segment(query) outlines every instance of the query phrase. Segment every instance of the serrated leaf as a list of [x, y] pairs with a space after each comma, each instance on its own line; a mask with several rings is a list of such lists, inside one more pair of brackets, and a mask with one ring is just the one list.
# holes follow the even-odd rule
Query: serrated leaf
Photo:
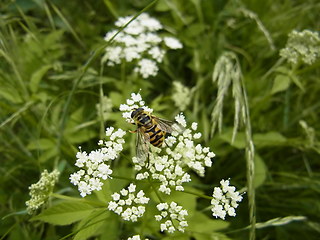
[[75, 236], [73, 240], [84, 240], [96, 235], [100, 234], [99, 228], [100, 229], [104, 225], [105, 225], [110, 212], [105, 208], [106, 209], [99, 209], [95, 210], [89, 215], [80, 222], [77, 228], [78, 232]]
[[43, 66], [35, 72], [32, 74], [29, 85], [30, 90], [34, 93], [37, 92], [39, 85], [39, 84], [43, 77], [50, 68], [52, 68], [52, 65], [47, 65]]
[[261, 147], [270, 146], [279, 146], [279, 144], [282, 144], [286, 142], [287, 140], [283, 135], [278, 132], [269, 132], [267, 133], [259, 134], [255, 134], [253, 135], [253, 139], [255, 146]]
[[280, 74], [275, 77], [271, 91], [271, 94], [273, 94], [286, 90], [289, 86], [291, 81], [289, 76], [281, 74]]
[[58, 225], [66, 225], [79, 221], [84, 218], [88, 216], [94, 209], [95, 208], [91, 205], [86, 203], [71, 201], [66, 201], [59, 204], [53, 206], [45, 210], [41, 213], [35, 217], [31, 218], [31, 221], [35, 221], [38, 220], [46, 222], [51, 224]]
[[256, 154], [254, 159], [255, 165], [254, 183], [254, 187], [256, 188], [262, 185], [264, 182], [266, 178], [267, 168], [263, 160], [260, 156]]

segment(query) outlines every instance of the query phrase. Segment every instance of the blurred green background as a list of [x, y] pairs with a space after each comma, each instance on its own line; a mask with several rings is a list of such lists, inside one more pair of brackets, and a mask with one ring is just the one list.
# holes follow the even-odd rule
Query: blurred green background
[[[239, 61], [248, 98], [253, 139], [256, 151], [255, 166], [256, 222], [265, 222], [271, 219], [292, 216], [305, 216], [304, 220], [284, 222], [278, 226], [271, 223], [256, 230], [256, 239], [320, 239], [320, 227], [319, 129], [320, 103], [320, 61], [307, 65], [301, 64], [294, 68], [279, 57], [279, 50], [285, 47], [289, 33], [293, 30], [305, 30], [320, 31], [320, 3], [316, 0], [259, 1], [255, 0], [231, 1], [213, 0], [158, 0], [147, 12], [165, 25], [165, 30], [181, 41], [184, 47], [180, 50], [168, 52], [157, 76], [145, 80], [133, 74], [128, 66], [124, 71], [119, 65], [113, 68], [101, 65], [101, 56], [94, 55], [95, 50], [105, 44], [104, 35], [113, 28], [118, 17], [135, 14], [152, 2], [145, 0], [115, 1], [107, 0], [70, 1], [52, 0], [1, 0], [0, 15], [0, 171], [0, 233], [1, 239], [59, 239], [72, 231], [72, 226], [55, 226], [38, 222], [29, 222], [30, 216], [25, 214], [25, 202], [29, 199], [28, 186], [38, 181], [40, 173], [43, 169], [59, 168], [62, 172], [56, 190], [69, 195], [78, 196], [77, 190], [73, 188], [68, 179], [74, 169], [75, 155], [80, 144], [84, 149], [93, 149], [103, 133], [104, 126], [110, 125], [127, 130], [134, 129], [124, 121], [118, 108], [129, 97], [131, 92], [140, 92], [146, 102], [160, 116], [171, 119], [180, 111], [172, 97], [176, 93], [172, 81], [177, 81], [192, 90], [192, 100], [184, 111], [189, 122], [197, 121], [203, 134], [202, 143], [216, 153], [213, 167], [207, 170], [206, 176], [197, 180], [197, 187], [210, 195], [221, 179], [231, 178], [232, 184], [240, 188], [246, 186], [245, 123], [240, 125], [236, 140], [232, 143], [231, 139], [234, 117], [234, 102], [231, 89], [223, 101], [223, 119], [221, 131], [212, 135], [212, 112], [216, 102], [218, 85], [212, 81], [212, 74], [218, 58], [227, 51], [235, 54]], [[236, 218], [229, 218], [230, 226], [222, 232], [231, 239], [248, 239], [249, 230], [245, 229], [249, 224], [248, 200], [246, 196], [238, 209]], [[111, 99], [112, 107], [104, 122], [97, 109], [102, 94]], [[126, 136], [130, 143], [125, 151], [133, 153], [135, 138]]]

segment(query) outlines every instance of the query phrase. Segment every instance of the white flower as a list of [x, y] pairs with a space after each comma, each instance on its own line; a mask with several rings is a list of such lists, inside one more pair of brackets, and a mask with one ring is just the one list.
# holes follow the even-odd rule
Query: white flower
[[318, 32], [313, 32], [309, 30], [304, 30], [300, 32], [293, 30], [288, 36], [288, 40], [286, 44], [286, 47], [280, 50], [280, 56], [284, 58], [289, 62], [295, 64], [302, 62], [309, 65], [313, 64], [316, 60], [320, 58], [320, 38]]
[[95, 190], [100, 191], [103, 185], [101, 179], [105, 180], [111, 177], [112, 171], [110, 168], [110, 162], [118, 157], [123, 148], [122, 145], [124, 142], [123, 137], [126, 132], [120, 129], [115, 132], [113, 127], [106, 128], [106, 136], [110, 138], [110, 141], [106, 141], [100, 140], [98, 146], [99, 144], [100, 149], [94, 150], [89, 153], [79, 151], [76, 155], [77, 159], [75, 165], [81, 169], [77, 172], [70, 175], [70, 179], [71, 183], [77, 186], [81, 196], [83, 197], [90, 194]]
[[179, 42], [176, 38], [170, 37], [165, 37], [164, 40], [165, 43], [169, 48], [174, 49], [181, 49], [183, 47], [180, 41]]
[[[171, 204], [165, 203], [159, 203], [157, 206], [158, 211], [159, 209], [160, 215], [155, 215], [155, 219], [158, 221], [161, 221], [160, 226], [160, 232], [167, 231], [170, 233], [172, 233], [177, 230], [183, 232], [188, 225], [186, 220], [185, 219], [185, 218], [188, 214], [187, 210], [184, 209], [176, 203], [174, 202], [169, 203]], [[178, 221], [179, 225], [176, 230], [176, 228], [174, 224], [173, 224], [172, 220]]]
[[[127, 99], [127, 103], [127, 104], [121, 104], [119, 110], [123, 112], [122, 116], [126, 119], [127, 122], [132, 123], [133, 123], [133, 119], [131, 118], [131, 114], [134, 108], [138, 108], [141, 107], [146, 111], [150, 112], [151, 114], [153, 111], [153, 109], [152, 109], [147, 106], [145, 106], [145, 102], [143, 101], [141, 96], [140, 93], [132, 93], [130, 99]], [[129, 105], [128, 102], [130, 103]]]
[[175, 117], [175, 119], [181, 126], [186, 127], [186, 123], [185, 116], [181, 113]]
[[156, 76], [159, 69], [157, 66], [156, 62], [152, 60], [143, 58], [145, 59], [141, 59], [137, 64], [137, 67], [133, 70], [141, 74], [143, 78], [147, 78], [151, 76]]
[[[124, 61], [131, 62], [137, 66], [134, 70], [140, 74], [145, 78], [156, 75], [159, 69], [156, 63], [162, 63], [166, 51], [161, 45], [163, 41], [169, 48], [174, 49], [182, 48], [182, 44], [177, 39], [170, 37], [163, 38], [156, 33], [163, 28], [159, 21], [145, 13], [143, 13], [135, 19], [120, 32], [113, 40], [113, 45], [105, 48], [106, 52], [101, 61], [106, 63], [109, 66], [113, 66], [119, 64]], [[134, 16], [128, 16], [126, 17], [121, 17], [115, 22], [115, 26], [120, 28], [129, 22]], [[117, 32], [117, 30], [112, 30], [106, 34], [104, 40], [109, 41]]]
[[[140, 235], [135, 235], [133, 236], [128, 238], [127, 240], [141, 240]], [[145, 240], [147, 240], [146, 238]]]
[[[197, 129], [197, 123], [192, 124], [191, 129], [187, 128], [187, 123], [184, 115], [181, 112], [175, 119], [177, 123], [172, 127], [177, 130], [172, 132], [172, 136], [166, 137], [165, 142], [167, 147], [163, 148], [157, 148], [150, 145], [150, 153], [148, 156], [148, 161], [133, 156], [132, 161], [134, 164], [134, 168], [137, 172], [136, 177], [137, 180], [142, 180], [150, 177], [155, 180], [160, 181], [160, 184], [158, 188], [159, 191], [169, 195], [173, 190], [180, 191], [184, 191], [183, 183], [191, 181], [191, 176], [186, 172], [191, 169], [201, 176], [205, 176], [205, 167], [210, 167], [212, 164], [212, 158], [214, 155], [208, 147], [203, 147], [199, 144], [195, 144], [194, 140], [195, 140], [201, 137], [201, 133], [194, 133], [195, 129]], [[134, 103], [133, 108], [128, 105], [128, 107], [122, 107], [122, 109], [131, 109], [139, 107], [135, 106], [137, 101], [141, 102], [141, 97], [139, 93], [139, 99], [133, 99], [135, 95], [133, 95], [131, 99]], [[129, 122], [132, 121], [131, 117], [126, 120]], [[147, 110], [147, 105], [142, 108]], [[131, 111], [127, 114], [131, 116]]]
[[[190, 89], [182, 84], [181, 82], [175, 81], [173, 83], [173, 90], [172, 99], [174, 102], [175, 106], [179, 108], [180, 111], [184, 111], [188, 107], [191, 102], [193, 96], [194, 88], [192, 89]], [[195, 130], [194, 128], [193, 130]]]
[[[38, 182], [29, 186], [29, 191], [30, 189], [29, 195], [32, 196], [30, 200], [26, 201], [27, 211], [30, 214], [34, 213], [34, 212], [42, 206], [48, 199], [53, 191], [55, 184], [58, 180], [60, 173], [58, 170], [55, 170], [50, 173], [49, 174], [47, 170], [44, 170], [41, 174], [41, 176]], [[75, 182], [79, 182], [79, 175], [74, 175], [72, 179]]]
[[211, 211], [212, 209], [212, 215], [217, 218], [218, 217], [222, 219], [225, 219], [226, 215], [232, 216], [236, 216], [235, 207], [236, 209], [238, 205], [237, 202], [241, 202], [242, 201], [242, 197], [239, 192], [237, 192], [234, 186], [230, 186], [229, 184], [230, 184], [229, 180], [222, 180], [220, 181], [221, 187], [215, 187], [213, 193], [213, 198], [211, 201], [212, 206]]
[[[112, 197], [113, 201], [110, 201], [108, 205], [108, 210], [113, 211], [117, 214], [121, 216], [123, 220], [135, 222], [139, 219], [138, 218], [142, 217], [145, 211], [145, 207], [141, 205], [144, 205], [148, 203], [150, 199], [144, 196], [145, 195], [142, 189], [137, 194], [135, 194], [136, 190], [136, 185], [132, 183], [128, 186], [128, 189], [124, 189], [120, 190], [120, 194], [116, 193], [112, 194]], [[120, 204], [121, 208], [117, 207]]]

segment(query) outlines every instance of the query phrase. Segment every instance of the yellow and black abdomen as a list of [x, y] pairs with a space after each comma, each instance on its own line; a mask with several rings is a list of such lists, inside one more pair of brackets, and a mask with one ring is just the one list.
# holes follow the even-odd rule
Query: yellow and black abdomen
[[150, 128], [146, 129], [145, 133], [149, 135], [150, 144], [151, 144], [156, 147], [161, 147], [164, 140], [165, 136], [166, 133], [159, 128], [158, 128], [157, 124], [153, 124]]

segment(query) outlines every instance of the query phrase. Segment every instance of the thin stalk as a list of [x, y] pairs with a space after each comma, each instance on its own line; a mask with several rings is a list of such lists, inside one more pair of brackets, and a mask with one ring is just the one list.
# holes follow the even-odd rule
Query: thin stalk
[[243, 118], [247, 120], [245, 124], [245, 131], [247, 144], [246, 149], [246, 160], [247, 176], [248, 194], [249, 208], [250, 226], [251, 224], [249, 235], [249, 239], [251, 240], [255, 240], [256, 214], [255, 196], [254, 181], [255, 168], [254, 159], [254, 147], [252, 139], [252, 133], [250, 117], [248, 101], [244, 83], [243, 78], [241, 78], [242, 91], [243, 97], [244, 102], [242, 103], [244, 104], [243, 113], [244, 117]]

